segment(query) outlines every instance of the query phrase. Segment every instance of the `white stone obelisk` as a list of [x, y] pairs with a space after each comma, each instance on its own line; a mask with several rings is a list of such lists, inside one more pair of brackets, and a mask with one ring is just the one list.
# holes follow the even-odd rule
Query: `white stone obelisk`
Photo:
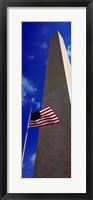
[[48, 55], [48, 61], [46, 75], [45, 85], [44, 90], [43, 103], [42, 108], [44, 108], [48, 106], [52, 107], [56, 115], [59, 117], [60, 123], [55, 125], [47, 126], [46, 126], [39, 128], [39, 134], [37, 147], [37, 151], [35, 165], [34, 173], [33, 177], [38, 178], [70, 178], [71, 176], [71, 67], [67, 53], [63, 38], [62, 37], [59, 32], [57, 32], [52, 35], [50, 42], [49, 52]]

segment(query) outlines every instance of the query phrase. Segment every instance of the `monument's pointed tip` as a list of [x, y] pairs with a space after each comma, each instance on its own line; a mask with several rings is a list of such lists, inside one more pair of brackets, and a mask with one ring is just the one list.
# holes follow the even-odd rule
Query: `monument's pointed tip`
[[59, 31], [56, 32], [60, 35], [61, 35]]
[[55, 36], [62, 37], [60, 32], [59, 31], [55, 31], [57, 32], [54, 32], [52, 36], [57, 35]]
[[60, 32], [58, 31], [56, 31], [56, 33], [55, 31], [53, 35], [57, 35], [59, 38], [63, 39], [63, 38]]
[[55, 32], [53, 33], [56, 34], [61, 35], [59, 31], [57, 31]]
[[59, 36], [59, 37], [63, 38], [60, 32], [58, 30], [57, 32]]

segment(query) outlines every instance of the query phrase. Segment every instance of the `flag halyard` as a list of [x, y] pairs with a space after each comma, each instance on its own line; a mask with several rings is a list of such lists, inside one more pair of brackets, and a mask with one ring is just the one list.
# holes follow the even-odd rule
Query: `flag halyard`
[[39, 111], [32, 113], [29, 125], [29, 128], [38, 127], [44, 126], [51, 125], [59, 123], [59, 120], [55, 113], [53, 111], [51, 107], [46, 107], [48, 108], [45, 108]]

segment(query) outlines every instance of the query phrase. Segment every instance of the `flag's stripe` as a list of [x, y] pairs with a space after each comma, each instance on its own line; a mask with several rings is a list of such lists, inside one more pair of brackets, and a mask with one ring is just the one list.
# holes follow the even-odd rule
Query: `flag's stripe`
[[41, 126], [47, 124], [54, 124], [59, 123], [59, 120], [54, 121], [56, 122], [43, 122], [42, 124], [38, 124], [32, 125], [31, 123], [30, 127], [33, 126]]
[[58, 119], [58, 117], [55, 117], [51, 118], [41, 118], [41, 120], [53, 121]]
[[30, 125], [32, 122], [32, 124], [36, 124], [44, 122], [49, 122], [53, 121], [58, 120], [58, 117], [56, 117], [52, 119], [45, 119], [47, 118], [40, 119], [37, 121], [30, 121]]
[[55, 124], [59, 123], [59, 120], [57, 120], [53, 122], [45, 122], [41, 124], [37, 124], [33, 125], [31, 123], [29, 127], [38, 127], [42, 126]]
[[36, 121], [30, 121], [30, 124], [39, 124], [43, 122], [50, 122], [58, 120], [58, 117], [56, 117], [52, 119], [44, 119], [46, 118]]
[[41, 116], [41, 119], [46, 118], [47, 119], [48, 118], [52, 119], [50, 118], [58, 117], [54, 114], [49, 115]]
[[54, 112], [51, 112], [51, 113], [41, 116], [41, 118], [44, 117], [51, 117], [55, 115]]
[[30, 120], [29, 128], [30, 127], [37, 127], [49, 125], [55, 124], [59, 123], [59, 119], [58, 118], [53, 111], [51, 107], [46, 107], [48, 108], [45, 108], [39, 111], [40, 114], [40, 118], [36, 120]]
[[49, 110], [49, 112], [42, 114], [40, 114], [41, 118], [43, 116], [48, 116], [54, 114], [53, 110], [51, 113]]
[[51, 108], [45, 111], [39, 113], [41, 114], [45, 114], [45, 113], [53, 111]]
[[48, 107], [47, 107], [45, 108], [41, 110], [40, 109], [40, 113], [41, 113], [52, 108]]
[[52, 109], [48, 109], [48, 110], [40, 113], [40, 115], [44, 115], [48, 113], [53, 112], [53, 110]]
[[47, 121], [57, 119], [59, 118], [56, 116], [52, 117], [43, 117], [39, 119], [35, 120], [31, 120], [30, 123], [36, 123], [43, 120], [49, 120]]

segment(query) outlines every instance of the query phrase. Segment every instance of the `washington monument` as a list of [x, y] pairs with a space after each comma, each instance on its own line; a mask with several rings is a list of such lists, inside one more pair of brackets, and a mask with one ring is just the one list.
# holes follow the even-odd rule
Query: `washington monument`
[[33, 178], [71, 178], [71, 67], [67, 53], [64, 41], [62, 37], [59, 32], [55, 32], [52, 36], [50, 40], [50, 43], [48, 55], [48, 62], [47, 66], [45, 83], [43, 101], [42, 107], [45, 108], [45, 107], [50, 106], [54, 110], [58, 117], [60, 121], [60, 123], [59, 124], [43, 127], [42, 126], [39, 130], [37, 149], [35, 165]]

